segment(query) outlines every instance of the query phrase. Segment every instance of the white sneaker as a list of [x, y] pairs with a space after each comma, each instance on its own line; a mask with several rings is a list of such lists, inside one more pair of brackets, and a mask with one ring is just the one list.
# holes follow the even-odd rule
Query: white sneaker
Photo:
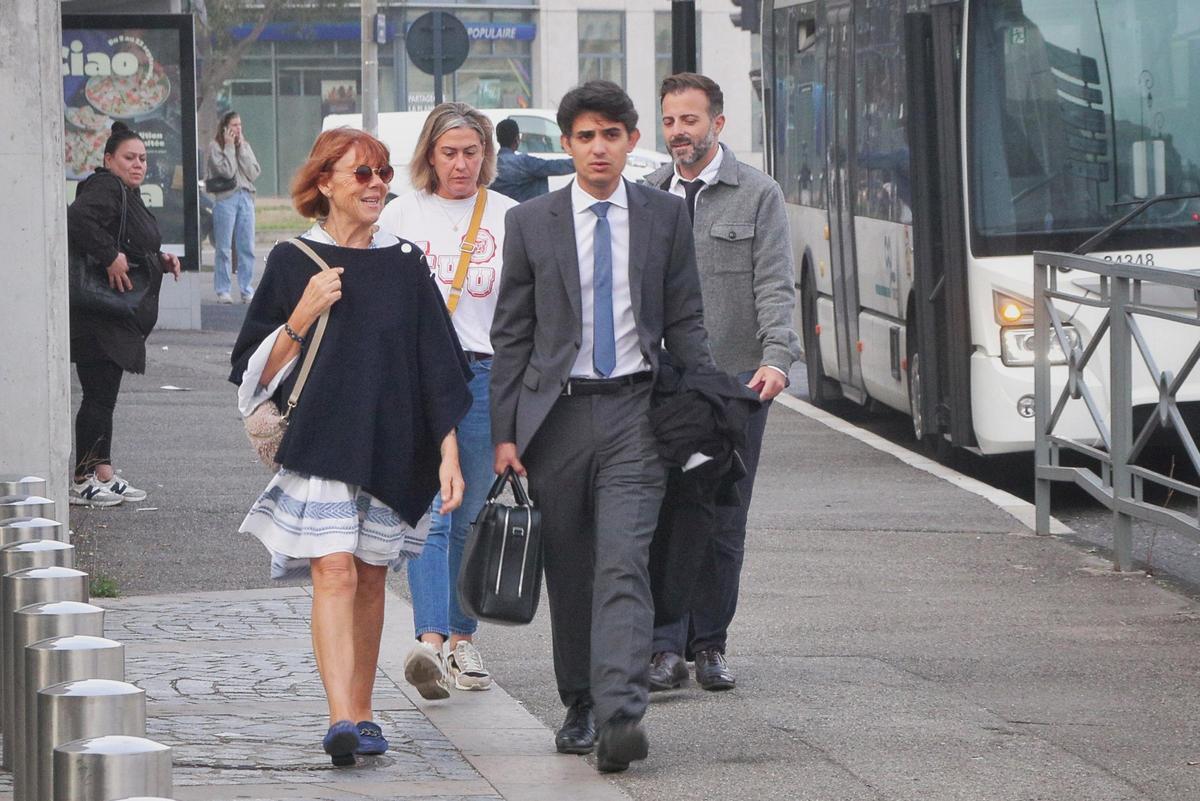
[[249, 292], [245, 292], [241, 294], [241, 300], [243, 304], [249, 304], [252, 300], [254, 295], [254, 291], [252, 290]]
[[441, 700], [449, 697], [449, 692], [445, 669], [441, 653], [428, 643], [418, 641], [405, 659], [404, 670], [405, 679], [416, 689], [423, 698], [430, 700]]
[[69, 490], [69, 504], [98, 507], [110, 507], [120, 505], [126, 498], [109, 490], [106, 484], [97, 480], [94, 475], [89, 475], [81, 482], [72, 484]]
[[133, 487], [129, 483], [114, 475], [114, 477], [108, 482], [100, 482], [101, 486], [111, 493], [122, 497], [124, 500], [136, 502], [144, 501], [147, 497], [147, 493], [143, 490]]
[[218, 293], [217, 298], [218, 302], [222, 304], [232, 304], [233, 302], [231, 295], [227, 292], [222, 293]]
[[454, 678], [455, 687], [460, 690], [489, 690], [492, 684], [492, 678], [489, 672], [484, 668], [482, 658], [479, 652], [472, 642], [463, 640], [458, 642], [447, 661], [450, 673]]

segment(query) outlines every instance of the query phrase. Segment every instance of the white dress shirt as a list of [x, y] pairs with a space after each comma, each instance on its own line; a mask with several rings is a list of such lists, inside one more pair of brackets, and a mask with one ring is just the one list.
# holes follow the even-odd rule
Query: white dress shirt
[[[616, 341], [616, 365], [610, 377], [617, 377], [650, 370], [650, 366], [641, 353], [633, 310], [630, 283], [630, 239], [628, 195], [623, 178], [607, 201], [610, 205], [607, 215], [611, 236], [614, 332]], [[573, 181], [571, 191], [574, 225], [580, 280], [582, 326], [581, 346], [570, 375], [579, 378], [600, 378], [593, 365], [594, 311], [594, 236], [598, 218], [591, 208], [599, 200], [582, 189], [577, 181]]]
[[[705, 182], [697, 194], [697, 199], [708, 188], [717, 182], [720, 168], [723, 161], [724, 150], [718, 147], [715, 156], [696, 178]], [[686, 197], [685, 190], [681, 183], [684, 180], [680, 174], [676, 163], [675, 171], [670, 184], [669, 192], [680, 197]]]

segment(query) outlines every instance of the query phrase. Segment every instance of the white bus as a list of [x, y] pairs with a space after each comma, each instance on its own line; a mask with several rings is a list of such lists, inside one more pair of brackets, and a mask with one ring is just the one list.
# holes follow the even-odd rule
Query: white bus
[[[763, 87], [768, 169], [784, 189], [792, 229], [800, 294], [797, 327], [802, 332], [811, 396], [818, 405], [840, 395], [864, 404], [873, 400], [911, 415], [917, 437], [992, 454], [1033, 448], [1032, 252], [1039, 250], [1071, 251], [1149, 199], [1160, 198], [1114, 233], [1094, 256], [1177, 269], [1200, 269], [1200, 200], [1175, 197], [1200, 192], [1200, 0], [762, 0]], [[1085, 438], [1095, 431], [1083, 407], [1073, 402], [1059, 430]], [[1134, 405], [1157, 403], [1158, 392], [1146, 370], [1135, 372]], [[1098, 322], [1093, 309], [1069, 309], [1075, 333], [1086, 340]], [[1172, 357], [1172, 335], [1149, 321], [1142, 326]], [[1092, 359], [1094, 386], [1107, 387], [1105, 358]], [[1178, 399], [1200, 401], [1200, 382], [1193, 381]], [[1158, 294], [1163, 306], [1195, 303]]]

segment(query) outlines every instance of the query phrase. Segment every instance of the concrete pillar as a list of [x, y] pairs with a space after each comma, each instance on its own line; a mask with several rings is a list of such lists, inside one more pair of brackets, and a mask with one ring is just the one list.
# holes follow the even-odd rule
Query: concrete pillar
[[0, 192], [0, 253], [0, 286], [6, 287], [0, 305], [0, 414], [0, 472], [29, 472], [48, 478], [47, 495], [66, 511], [71, 438], [68, 318], [60, 4], [57, 0], [3, 0], [3, 22], [0, 26], [0, 108], [7, 110], [0, 132], [0, 171], [13, 191]]

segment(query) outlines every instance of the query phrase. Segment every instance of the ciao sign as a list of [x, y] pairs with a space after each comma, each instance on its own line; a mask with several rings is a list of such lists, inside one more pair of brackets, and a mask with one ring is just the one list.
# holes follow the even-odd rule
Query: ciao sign
[[137, 73], [140, 67], [145, 64], [148, 74], [153, 72], [154, 59], [150, 50], [140, 38], [127, 35], [119, 35], [107, 41], [110, 46], [131, 45], [141, 51], [144, 55], [141, 59], [134, 51], [126, 50], [112, 54], [101, 51], [86, 52], [82, 41], [76, 39], [62, 47], [62, 60], [61, 73], [64, 77], [69, 76], [91, 77], [98, 76], [131, 76]]

